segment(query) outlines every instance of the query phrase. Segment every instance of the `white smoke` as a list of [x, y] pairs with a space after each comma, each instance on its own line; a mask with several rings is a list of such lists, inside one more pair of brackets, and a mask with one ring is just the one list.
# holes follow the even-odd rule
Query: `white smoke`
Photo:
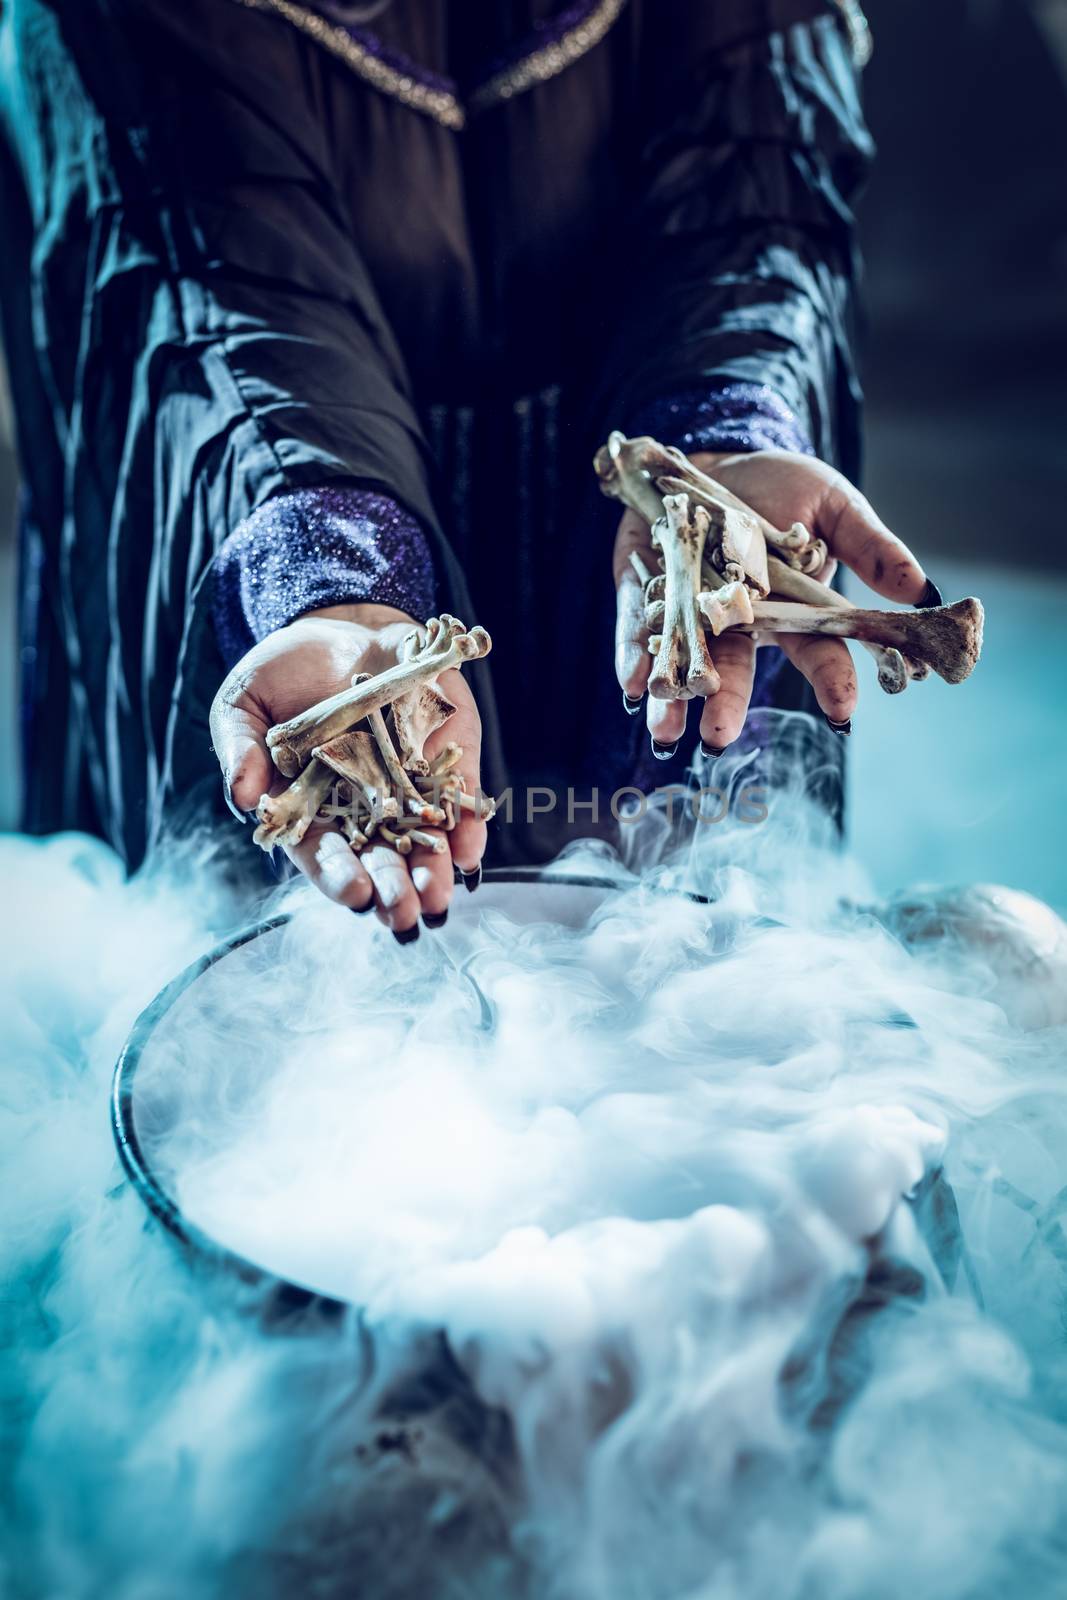
[[[524, 920], [465, 898], [445, 933], [401, 949], [376, 925], [289, 889], [287, 926], [216, 966], [179, 1001], [144, 1062], [179, 1112], [152, 1152], [198, 1226], [287, 1278], [351, 1300], [360, 1313], [283, 1315], [271, 1292], [183, 1254], [120, 1179], [106, 1117], [110, 1071], [134, 1015], [173, 974], [235, 925], [213, 858], [188, 855], [126, 883], [104, 847], [75, 839], [0, 842], [0, 862], [18, 923], [7, 961], [2, 1131], [7, 1183], [3, 1237], [6, 1431], [2, 1489], [7, 1589], [13, 1596], [182, 1600], [194, 1595], [535, 1596], [539, 1600], [929, 1600], [1060, 1592], [1067, 1488], [1063, 1299], [1067, 1092], [1063, 1079], [1064, 926], [1022, 897], [907, 895], [876, 915], [859, 871], [792, 794], [762, 826], [696, 826], [686, 847], [663, 860], [657, 825], [627, 854], [640, 876], [593, 848], [564, 861], [620, 883], [580, 929]], [[937, 1206], [941, 1163], [961, 1208], [963, 1252]]]

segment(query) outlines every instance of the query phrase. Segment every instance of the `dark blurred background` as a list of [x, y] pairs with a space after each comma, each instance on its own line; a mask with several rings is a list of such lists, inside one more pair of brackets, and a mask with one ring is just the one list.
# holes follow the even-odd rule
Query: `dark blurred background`
[[867, 324], [863, 364], [868, 403], [867, 489], [886, 517], [923, 554], [1004, 560], [1067, 571], [1067, 433], [1067, 0], [870, 0], [866, 7], [876, 47], [864, 81], [868, 117], [880, 155], [862, 210], [862, 235], [867, 264]]
[[[1057, 847], [1067, 783], [1067, 758], [1061, 753], [1067, 685], [1061, 642], [1067, 635], [1067, 166], [1067, 0], [866, 0], [875, 51], [865, 76], [868, 117], [881, 153], [861, 214], [867, 274], [862, 364], [868, 396], [867, 490], [884, 517], [916, 550], [949, 597], [978, 592], [988, 604], [987, 650], [977, 674], [965, 688], [919, 684], [900, 700], [886, 701], [860, 667], [863, 696], [850, 749], [852, 842], [880, 888], [920, 879], [994, 878], [1029, 888], [1067, 909], [1067, 853]], [[5, 640], [14, 640], [12, 600], [14, 468], [9, 428], [0, 416], [0, 618]], [[17, 788], [14, 730], [15, 646], [0, 651], [0, 825], [14, 825]]]

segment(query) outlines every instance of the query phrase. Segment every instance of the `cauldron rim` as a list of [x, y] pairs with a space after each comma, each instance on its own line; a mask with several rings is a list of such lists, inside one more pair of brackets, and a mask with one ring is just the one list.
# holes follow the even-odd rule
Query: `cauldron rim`
[[[164, 1016], [197, 979], [224, 957], [293, 920], [293, 912], [281, 912], [246, 926], [189, 964], [166, 985], [138, 1015], [117, 1060], [113, 1075], [110, 1109], [111, 1128], [122, 1166], [137, 1196], [166, 1232], [199, 1264], [218, 1267], [256, 1291], [262, 1299], [265, 1316], [312, 1313], [331, 1319], [359, 1313], [358, 1305], [289, 1280], [224, 1245], [187, 1220], [178, 1205], [155, 1174], [140, 1142], [134, 1110], [134, 1093], [137, 1068], [144, 1049]], [[536, 882], [615, 891], [630, 886], [623, 880], [586, 874], [546, 871], [536, 867], [486, 868], [484, 881], [498, 883]], [[954, 1194], [940, 1165], [926, 1174], [908, 1201], [915, 1210], [933, 1205], [949, 1206], [958, 1234], [958, 1216]], [[690, 891], [673, 891], [692, 901], [708, 905], [707, 897]], [[951, 1278], [940, 1260], [937, 1266], [947, 1284]], [[903, 1018], [904, 1025], [915, 1026], [911, 1018]]]
[[[137, 1196], [164, 1230], [198, 1262], [221, 1268], [246, 1284], [266, 1293], [273, 1310], [301, 1312], [311, 1308], [330, 1316], [359, 1311], [354, 1302], [344, 1301], [289, 1280], [220, 1243], [187, 1219], [154, 1170], [144, 1150], [136, 1124], [134, 1101], [137, 1069], [146, 1046], [161, 1022], [181, 996], [210, 968], [235, 951], [291, 921], [294, 912], [281, 912], [246, 926], [194, 960], [159, 991], [137, 1017], [115, 1064], [110, 1101], [111, 1128], [122, 1167]], [[536, 882], [614, 891], [627, 886], [619, 880], [582, 873], [554, 872], [532, 867], [487, 868], [484, 874], [486, 883]], [[688, 893], [686, 897], [704, 902], [704, 897]]]

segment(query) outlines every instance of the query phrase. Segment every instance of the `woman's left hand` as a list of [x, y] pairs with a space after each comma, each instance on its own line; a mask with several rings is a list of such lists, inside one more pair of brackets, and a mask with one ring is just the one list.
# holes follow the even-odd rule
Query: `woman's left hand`
[[[826, 541], [831, 556], [818, 577], [829, 584], [840, 560], [885, 599], [913, 604], [939, 599], [918, 561], [880, 519], [863, 495], [838, 471], [813, 457], [781, 450], [735, 454], [694, 454], [691, 459], [781, 530], [799, 521]], [[614, 572], [617, 589], [616, 672], [623, 693], [634, 701], [645, 693], [653, 659], [648, 654], [642, 588], [628, 557], [636, 550], [654, 567], [649, 525], [627, 508], [619, 524], [614, 553]], [[707, 642], [722, 684], [717, 694], [703, 702], [699, 733], [706, 747], [719, 752], [739, 736], [747, 714], [755, 672], [755, 641], [739, 630], [729, 630]], [[847, 724], [857, 701], [857, 682], [851, 657], [844, 641], [820, 636], [777, 635], [775, 641], [811, 685], [821, 709], [833, 723]], [[687, 703], [649, 698], [646, 713], [648, 729], [657, 745], [673, 747], [685, 731]]]

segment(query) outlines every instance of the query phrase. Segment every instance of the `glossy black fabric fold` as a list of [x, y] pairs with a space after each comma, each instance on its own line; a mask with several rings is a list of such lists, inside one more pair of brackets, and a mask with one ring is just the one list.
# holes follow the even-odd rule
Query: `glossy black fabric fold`
[[[585, 776], [633, 735], [621, 712], [617, 741], [607, 737], [602, 697], [611, 689], [610, 522], [588, 496], [588, 460], [602, 427], [641, 401], [721, 375], [770, 384], [809, 426], [822, 452], [855, 463], [856, 397], [846, 340], [852, 269], [848, 200], [868, 153], [844, 46], [827, 4], [668, 5], [632, 0], [604, 41], [559, 76], [474, 117], [460, 134], [370, 88], [307, 36], [273, 15], [221, 0], [6, 0], [0, 15], [0, 200], [9, 235], [0, 258], [0, 300], [36, 554], [23, 573], [36, 661], [26, 680], [32, 758], [25, 821], [34, 830], [76, 825], [101, 833], [136, 864], [163, 822], [218, 791], [206, 715], [222, 671], [205, 588], [213, 552], [241, 521], [276, 494], [310, 485], [356, 483], [385, 492], [417, 517], [431, 541], [441, 604], [492, 627], [501, 739], [487, 669], [473, 674], [486, 722], [486, 785]], [[552, 12], [549, 4], [397, 0], [374, 26], [428, 70], [476, 81], [478, 57]], [[594, 668], [594, 691], [575, 697], [561, 647], [531, 672], [531, 643], [565, 638], [578, 625]]]

